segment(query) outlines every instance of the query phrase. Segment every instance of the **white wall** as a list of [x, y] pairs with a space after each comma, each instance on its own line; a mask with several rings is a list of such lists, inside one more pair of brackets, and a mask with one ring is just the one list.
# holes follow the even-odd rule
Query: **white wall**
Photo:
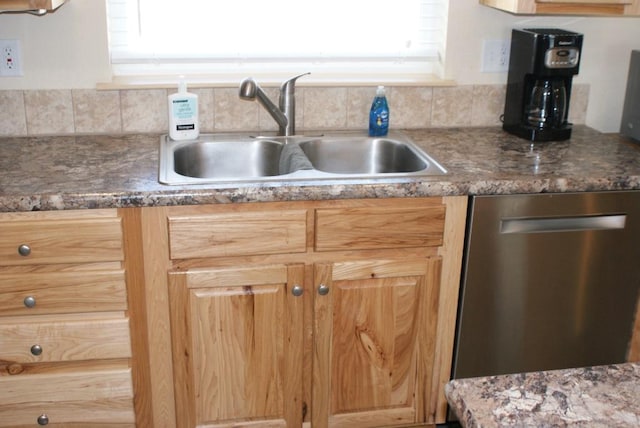
[[[506, 73], [480, 73], [483, 39], [508, 39], [512, 28], [533, 27], [555, 27], [584, 33], [584, 44], [580, 72], [574, 82], [591, 85], [590, 100], [586, 124], [602, 131], [617, 131], [619, 127], [631, 49], [640, 49], [640, 18], [552, 17], [515, 16], [479, 5], [477, 0], [450, 0], [449, 34], [447, 44], [446, 72], [448, 77], [455, 79], [460, 84], [506, 84]], [[106, 9], [104, 0], [72, 0], [56, 12], [42, 17], [27, 15], [0, 15], [0, 39], [21, 39], [25, 77], [17, 78], [0, 78], [0, 89], [70, 89], [93, 88], [99, 82], [109, 82], [110, 76], [106, 28]]]
[[0, 77], [0, 89], [81, 89], [94, 88], [96, 83], [109, 81], [111, 77], [108, 52], [106, 14], [106, 2], [102, 0], [72, 0], [53, 13], [42, 16], [37, 16], [26, 14], [0, 14], [0, 39], [20, 39], [22, 52], [24, 77], [19, 78], [9, 77]]

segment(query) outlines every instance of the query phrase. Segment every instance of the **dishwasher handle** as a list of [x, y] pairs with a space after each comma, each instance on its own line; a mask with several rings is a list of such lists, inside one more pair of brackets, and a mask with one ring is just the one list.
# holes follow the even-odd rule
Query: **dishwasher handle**
[[561, 232], [599, 230], [609, 230], [624, 229], [626, 222], [626, 214], [614, 214], [612, 215], [576, 216], [564, 217], [542, 218], [537, 217], [531, 218], [503, 218], [500, 222], [500, 234], [532, 233]]

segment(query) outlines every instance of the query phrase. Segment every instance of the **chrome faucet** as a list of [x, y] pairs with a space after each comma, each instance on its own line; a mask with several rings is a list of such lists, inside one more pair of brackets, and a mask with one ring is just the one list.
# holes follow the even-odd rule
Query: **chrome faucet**
[[253, 78], [248, 78], [242, 81], [239, 91], [239, 97], [244, 100], [252, 101], [255, 100], [264, 107], [267, 111], [279, 125], [279, 130], [278, 135], [283, 136], [290, 136], [295, 135], [295, 82], [298, 78], [311, 73], [307, 72], [296, 76], [284, 82], [280, 87], [279, 106], [277, 106], [271, 101]]

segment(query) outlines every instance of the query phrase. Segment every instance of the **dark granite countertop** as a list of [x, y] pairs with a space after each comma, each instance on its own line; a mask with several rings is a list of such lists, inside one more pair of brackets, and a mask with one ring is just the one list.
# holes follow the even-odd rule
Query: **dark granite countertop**
[[250, 184], [168, 186], [158, 183], [158, 157], [159, 135], [16, 137], [0, 138], [0, 212], [89, 208], [109, 208], [143, 206], [274, 201], [435, 196], [454, 195], [626, 190], [640, 189], [640, 146], [629, 139], [613, 134], [603, 134], [584, 126], [574, 127], [572, 138], [566, 141], [533, 144], [508, 134], [497, 127], [433, 129], [405, 131], [414, 141], [448, 169], [448, 175], [394, 180], [367, 180], [355, 182], [309, 182]]
[[493, 427], [636, 427], [640, 426], [640, 362], [613, 365], [487, 377], [453, 380], [446, 385], [445, 393], [452, 408], [465, 428]]

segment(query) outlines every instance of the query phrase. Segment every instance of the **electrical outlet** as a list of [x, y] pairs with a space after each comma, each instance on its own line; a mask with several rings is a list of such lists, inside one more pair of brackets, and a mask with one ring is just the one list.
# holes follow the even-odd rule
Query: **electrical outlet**
[[507, 72], [508, 70], [510, 49], [510, 40], [484, 40], [483, 45], [482, 72]]
[[0, 40], [0, 77], [23, 76], [20, 44], [19, 40]]

